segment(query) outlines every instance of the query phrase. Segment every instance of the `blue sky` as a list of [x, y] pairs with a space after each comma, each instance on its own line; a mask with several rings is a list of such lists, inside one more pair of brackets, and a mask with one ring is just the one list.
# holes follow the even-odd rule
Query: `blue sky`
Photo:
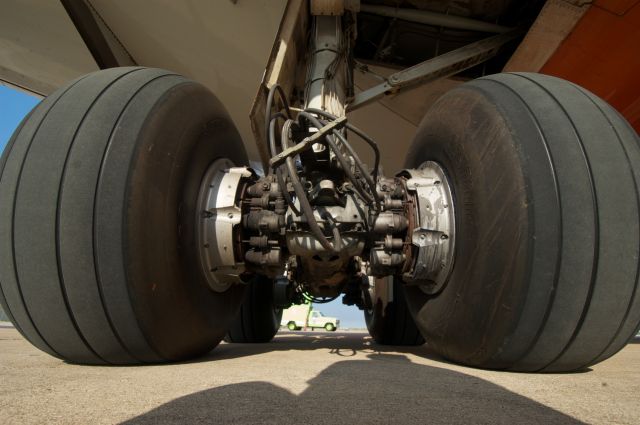
[[38, 98], [2, 85], [0, 85], [0, 149], [3, 150], [12, 133], [25, 115], [39, 102]]
[[[0, 150], [3, 150], [11, 135], [22, 119], [40, 100], [23, 92], [0, 85]], [[343, 327], [350, 327], [365, 328], [363, 313], [355, 307], [349, 307], [342, 305], [341, 297], [330, 303], [322, 305], [316, 305], [315, 308], [321, 311], [328, 316], [333, 316], [340, 319]]]
[[336, 317], [341, 320], [341, 328], [365, 328], [364, 313], [354, 306], [344, 306], [342, 303], [342, 297], [339, 297], [338, 299], [326, 304], [314, 304], [314, 309], [322, 312], [326, 316]]

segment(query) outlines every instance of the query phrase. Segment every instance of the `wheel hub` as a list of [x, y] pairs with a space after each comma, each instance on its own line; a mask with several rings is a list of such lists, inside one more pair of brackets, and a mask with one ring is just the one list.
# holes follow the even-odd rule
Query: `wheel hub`
[[419, 168], [405, 170], [400, 175], [406, 178], [406, 188], [414, 206], [414, 227], [408, 231], [412, 246], [411, 255], [413, 261], [407, 261], [411, 268], [403, 274], [403, 280], [408, 283], [417, 284], [426, 294], [433, 294], [438, 292], [444, 287], [453, 268], [455, 248], [455, 211], [450, 182], [445, 172], [438, 163], [431, 161], [426, 161]]
[[224, 292], [233, 284], [242, 282], [240, 276], [244, 271], [244, 264], [242, 260], [236, 258], [237, 231], [236, 227], [241, 223], [242, 213], [240, 204], [242, 192], [246, 182], [254, 180], [256, 176], [254, 172], [246, 167], [235, 167], [229, 159], [221, 158], [212, 163], [205, 174], [200, 187], [197, 204], [197, 241], [202, 272], [212, 290], [219, 292]]

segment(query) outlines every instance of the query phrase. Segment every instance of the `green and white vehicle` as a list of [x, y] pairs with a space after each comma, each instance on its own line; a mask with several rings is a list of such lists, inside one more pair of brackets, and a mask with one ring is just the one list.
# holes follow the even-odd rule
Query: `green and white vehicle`
[[313, 310], [312, 304], [303, 304], [301, 305], [295, 305], [285, 310], [284, 310], [281, 322], [281, 326], [288, 328], [290, 330], [299, 330], [303, 328], [308, 328], [312, 329], [323, 328], [328, 331], [335, 331], [339, 326], [340, 320], [334, 317], [325, 316], [320, 310]]

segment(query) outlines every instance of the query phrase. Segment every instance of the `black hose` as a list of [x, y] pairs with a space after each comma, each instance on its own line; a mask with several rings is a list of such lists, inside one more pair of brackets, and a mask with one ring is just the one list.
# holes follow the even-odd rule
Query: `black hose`
[[[368, 135], [358, 128], [347, 122], [346, 128], [356, 134], [371, 147], [374, 152], [374, 161], [373, 178], [376, 183], [378, 179], [379, 170], [380, 158], [380, 152], [376, 142]], [[314, 108], [307, 108], [305, 111], [317, 114], [333, 120], [336, 120], [338, 117], [334, 115], [323, 110], [318, 109]]]
[[354, 187], [354, 191], [364, 200], [369, 203], [374, 201], [374, 198], [365, 191], [358, 190], [359, 186], [358, 180], [351, 169], [350, 165], [347, 161], [343, 154], [339, 149], [332, 136], [328, 135], [326, 138], [327, 145], [333, 150], [336, 157], [340, 163], [348, 179], [353, 183]]
[[[313, 209], [309, 202], [304, 189], [301, 183], [296, 170], [293, 158], [289, 156], [287, 157], [285, 162], [287, 167], [294, 191], [300, 204], [301, 210], [307, 221], [309, 228], [313, 235], [317, 238], [319, 242], [327, 251], [332, 252], [336, 251], [330, 242], [327, 240], [317, 222], [313, 213]], [[287, 120], [283, 127], [281, 138], [282, 149], [285, 150], [289, 147], [288, 142], [289, 135], [291, 124], [294, 122], [291, 120]]]
[[[299, 210], [295, 205], [286, 187], [286, 177], [280, 167], [273, 170], [275, 172], [277, 181], [286, 203], [289, 206], [296, 216], [300, 216], [301, 214]], [[269, 131], [268, 136], [270, 152], [272, 157], [278, 154], [275, 142], [276, 137], [275, 134], [275, 123], [278, 118], [285, 118], [284, 114], [278, 112], [271, 117], [269, 124]]]
[[278, 184], [280, 187], [284, 198], [286, 202], [296, 216], [300, 216], [301, 213], [294, 203], [292, 198], [287, 189], [285, 179], [282, 171], [279, 167], [276, 171], [276, 177]]
[[[328, 135], [325, 139], [327, 144], [334, 153], [347, 177], [352, 183], [354, 187], [354, 191], [366, 202], [373, 202], [374, 198], [370, 196], [365, 192], [358, 190], [359, 185], [357, 179], [351, 170], [351, 168], [346, 159], [333, 140], [333, 136]], [[302, 117], [308, 120], [311, 124], [319, 129], [323, 127], [323, 122], [314, 116], [304, 111], [303, 112], [299, 112], [298, 117]]]
[[273, 102], [276, 91], [277, 92], [283, 104], [287, 118], [292, 119], [292, 115], [285, 94], [283, 90], [278, 84], [274, 84], [270, 89], [268, 94], [266, 103], [265, 120], [265, 135], [268, 139], [269, 124], [271, 117], [271, 111], [273, 106]]
[[275, 123], [278, 118], [285, 118], [286, 116], [280, 112], [278, 112], [270, 117], [268, 130], [269, 130], [267, 139], [269, 143], [270, 154], [272, 158], [278, 154], [276, 146], [275, 135]]
[[333, 133], [342, 143], [345, 147], [354, 160], [355, 164], [359, 169], [367, 183], [369, 187], [371, 193], [376, 204], [376, 208], [380, 213], [382, 210], [382, 202], [379, 195], [377, 191], [376, 184], [372, 178], [367, 171], [366, 168], [352, 147], [343, 135], [338, 131], [334, 129]]

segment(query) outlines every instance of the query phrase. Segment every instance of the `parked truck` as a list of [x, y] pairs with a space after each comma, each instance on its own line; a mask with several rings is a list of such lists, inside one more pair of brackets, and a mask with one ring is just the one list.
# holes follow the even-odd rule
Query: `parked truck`
[[309, 328], [312, 330], [318, 328], [323, 328], [328, 331], [335, 331], [339, 326], [340, 320], [334, 317], [325, 316], [320, 310], [314, 310], [312, 304], [302, 304], [300, 305], [294, 305], [284, 311], [281, 322], [281, 326], [287, 327], [290, 330], [299, 330], [303, 328]]

